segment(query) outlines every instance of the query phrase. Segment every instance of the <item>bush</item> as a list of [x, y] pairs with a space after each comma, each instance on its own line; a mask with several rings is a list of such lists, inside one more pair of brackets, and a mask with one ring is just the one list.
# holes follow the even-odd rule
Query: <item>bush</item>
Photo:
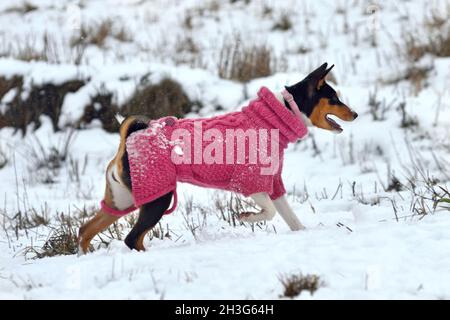
[[136, 91], [129, 101], [122, 107], [122, 114], [126, 116], [135, 115], [140, 115], [145, 116], [151, 119], [156, 119], [161, 117], [170, 115], [180, 117], [191, 111], [193, 105], [179, 83], [169, 78], [165, 78], [158, 84], [152, 84], [144, 86], [136, 90]]
[[120, 108], [113, 103], [113, 94], [108, 92], [99, 92], [92, 100], [91, 104], [85, 107], [83, 115], [76, 126], [79, 129], [82, 125], [91, 123], [94, 119], [98, 119], [102, 124], [103, 129], [109, 132], [118, 132], [120, 125], [115, 119], [115, 115], [119, 112]]
[[280, 280], [284, 288], [283, 297], [293, 298], [301, 294], [301, 292], [305, 290], [310, 292], [311, 296], [321, 287], [325, 285], [321, 280], [319, 276], [310, 274], [304, 275], [301, 273], [297, 274], [286, 276], [281, 276]]
[[0, 94], [7, 88], [16, 88], [17, 90], [14, 98], [8, 103], [5, 113], [0, 116], [0, 128], [7, 126], [15, 128], [22, 131], [23, 135], [26, 135], [28, 125], [33, 123], [36, 129], [40, 127], [41, 123], [40, 118], [43, 114], [50, 117], [55, 132], [59, 130], [58, 124], [65, 95], [70, 92], [75, 92], [84, 85], [84, 81], [80, 80], [74, 80], [68, 81], [60, 85], [46, 84], [39, 86], [33, 86], [27, 98], [23, 99], [21, 94], [23, 89], [23, 80], [19, 77], [13, 77], [9, 80], [3, 79], [3, 86], [0, 82]]
[[[166, 77], [159, 84], [141, 84], [132, 97], [122, 107], [114, 103], [114, 93], [102, 89], [92, 98], [90, 103], [85, 107], [82, 116], [71, 123], [63, 124], [76, 129], [81, 129], [97, 118], [102, 124], [103, 129], [109, 132], [118, 132], [119, 126], [114, 116], [119, 113], [125, 116], [132, 115], [139, 115], [146, 116], [151, 119], [155, 119], [170, 115], [178, 117], [182, 117], [194, 107], [201, 107], [201, 102], [191, 102], [179, 83]], [[64, 99], [67, 93], [77, 91], [87, 83], [83, 80], [71, 80], [59, 85], [47, 84], [31, 87], [29, 94], [26, 98], [22, 98], [24, 89], [24, 79], [20, 76], [14, 76], [10, 78], [0, 77], [0, 100], [11, 90], [15, 89], [14, 95], [6, 104], [5, 112], [0, 115], [0, 129], [4, 127], [14, 127], [25, 135], [30, 124], [34, 124], [34, 130], [41, 126], [41, 115], [49, 116], [55, 132], [62, 129], [59, 124]]]
[[273, 30], [277, 30], [286, 31], [291, 29], [293, 25], [293, 24], [288, 13], [285, 12], [281, 14], [278, 21], [277, 20], [274, 26], [273, 25]]
[[51, 257], [59, 255], [72, 255], [77, 253], [78, 251], [77, 228], [76, 228], [70, 224], [61, 223], [60, 227], [53, 228], [48, 238], [42, 247], [38, 249], [34, 248], [27, 248], [30, 252], [34, 253], [36, 258], [40, 259], [46, 257]]
[[26, 1], [25, 2], [20, 5], [22, 6], [11, 7], [6, 10], [4, 11], [8, 13], [11, 12], [15, 12], [23, 15], [36, 10], [39, 8], [37, 7], [31, 3], [30, 3]]

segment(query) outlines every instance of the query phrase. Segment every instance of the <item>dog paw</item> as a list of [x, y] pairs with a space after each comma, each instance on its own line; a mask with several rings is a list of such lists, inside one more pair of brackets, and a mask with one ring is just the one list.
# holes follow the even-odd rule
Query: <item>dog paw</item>
[[256, 215], [256, 213], [252, 212], [242, 212], [244, 213], [240, 213], [238, 217], [238, 220], [242, 222], [253, 222], [254, 219]]
[[302, 224], [300, 222], [300, 224], [291, 228], [292, 231], [301, 231], [306, 230], [306, 227]]

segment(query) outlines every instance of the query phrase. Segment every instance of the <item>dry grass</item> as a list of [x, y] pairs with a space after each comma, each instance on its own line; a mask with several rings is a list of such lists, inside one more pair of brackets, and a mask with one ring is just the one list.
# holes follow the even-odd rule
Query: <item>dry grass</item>
[[0, 42], [0, 57], [5, 57], [12, 58], [23, 61], [44, 61], [52, 64], [73, 63], [79, 65], [85, 53], [85, 46], [71, 47], [68, 42], [62, 37], [58, 37], [53, 34], [46, 33], [41, 36], [38, 36], [32, 33], [27, 34], [20, 38], [7, 39], [4, 41]]
[[427, 80], [430, 73], [433, 69], [433, 63], [424, 64], [418, 62], [424, 62], [422, 58], [429, 56], [433, 59], [437, 57], [450, 57], [450, 6], [445, 10], [439, 11], [430, 4], [431, 9], [424, 14], [424, 23], [417, 25], [404, 25], [400, 41], [394, 40], [398, 55], [404, 60], [408, 62], [408, 67], [397, 75], [390, 79], [382, 80], [382, 84], [395, 84], [404, 80], [411, 81], [413, 92], [416, 96], [422, 89], [428, 85]]
[[72, 255], [78, 253], [77, 228], [70, 224], [66, 224], [62, 223], [59, 227], [53, 228], [48, 238], [42, 247], [39, 249], [32, 247], [25, 253], [33, 253], [35, 254], [34, 258], [41, 259], [41, 258], [50, 257], [61, 255]]
[[88, 26], [84, 25], [81, 27], [79, 36], [71, 40], [71, 46], [74, 47], [80, 45], [84, 43], [97, 45], [99, 47], [103, 47], [107, 37], [111, 35], [112, 31], [112, 20], [106, 20], [95, 26]]
[[45, 147], [43, 143], [35, 135], [33, 140], [33, 142], [27, 145], [26, 155], [29, 159], [28, 164], [28, 168], [30, 176], [32, 182], [38, 182], [46, 184], [50, 184], [55, 183], [61, 169], [64, 163], [70, 159], [70, 152], [73, 142], [75, 139], [75, 130], [72, 129], [65, 132], [63, 136], [59, 139], [58, 143]]
[[183, 20], [182, 25], [186, 30], [191, 30], [194, 28], [193, 21], [194, 17], [193, 12], [192, 10], [188, 10]]
[[256, 230], [271, 231], [272, 227], [274, 232], [276, 232], [275, 227], [264, 221], [255, 223], [245, 223], [238, 220], [239, 214], [245, 212], [257, 212], [260, 210], [253, 201], [244, 198], [238, 194], [230, 193], [224, 194], [220, 192], [214, 194], [213, 198], [211, 200], [213, 206], [206, 206], [201, 203], [194, 203], [192, 198], [187, 199], [183, 207], [179, 208], [183, 217], [185, 229], [189, 231], [196, 240], [199, 235], [208, 225], [208, 219], [216, 219], [221, 222], [226, 222], [229, 226], [234, 228], [239, 227], [250, 228], [253, 233]]
[[145, 116], [151, 119], [156, 119], [165, 116], [172, 115], [170, 116], [182, 117], [191, 110], [194, 103], [191, 102], [179, 83], [169, 78], [165, 78], [160, 83], [156, 84], [144, 85], [137, 89], [135, 93], [127, 103], [122, 107], [122, 114], [126, 116], [131, 115], [140, 115]]
[[18, 41], [13, 45], [11, 47], [9, 52], [5, 52], [2, 54], [11, 57], [13, 57], [19, 60], [26, 61], [47, 61], [49, 60], [47, 52], [43, 49], [38, 49], [37, 44], [37, 38], [31, 35], [27, 35], [22, 41]]
[[23, 230], [26, 232], [31, 229], [41, 226], [46, 226], [50, 224], [49, 214], [47, 205], [45, 205], [38, 209], [33, 207], [20, 210], [10, 217], [2, 213], [3, 219], [3, 228], [7, 233], [7, 230], [13, 231], [17, 239], [19, 236], [19, 231]]
[[81, 118], [75, 125], [76, 128], [82, 128], [86, 125], [90, 123], [95, 119], [99, 119], [102, 124], [103, 129], [109, 132], [117, 132], [119, 129], [119, 123], [115, 119], [115, 115], [119, 112], [120, 108], [113, 101], [113, 94], [104, 90], [99, 90], [96, 96], [91, 99], [91, 103], [85, 107], [83, 114]]
[[409, 140], [405, 138], [405, 143], [408, 150], [409, 162], [402, 164], [403, 174], [406, 178], [406, 182], [402, 186], [411, 193], [411, 202], [409, 210], [413, 215], [417, 215], [421, 218], [434, 213], [443, 203], [445, 204], [450, 196], [448, 189], [443, 183], [443, 181], [450, 181], [450, 172], [448, 171], [449, 165], [445, 158], [439, 158], [431, 151], [434, 164], [437, 169], [434, 173], [430, 173], [430, 162], [424, 158], [423, 152], [419, 149], [413, 146]]
[[71, 40], [70, 46], [73, 47], [85, 45], [89, 44], [98, 46], [99, 48], [103, 48], [108, 37], [114, 38], [122, 42], [129, 42], [133, 39], [129, 30], [128, 30], [123, 26], [117, 29], [116, 27], [111, 19], [107, 19], [100, 22], [100, 23], [88, 26], [86, 25], [82, 25], [79, 35]]
[[62, 104], [67, 93], [77, 91], [86, 84], [84, 80], [71, 80], [59, 85], [47, 84], [32, 87], [27, 97], [23, 99], [23, 78], [19, 76], [14, 76], [10, 78], [0, 77], [0, 99], [11, 90], [16, 90], [14, 97], [6, 105], [4, 113], [0, 115], [0, 128], [11, 127], [21, 131], [24, 136], [29, 129], [29, 124], [34, 124], [33, 131], [40, 127], [42, 115], [49, 116], [55, 132], [67, 127], [81, 129], [96, 119], [101, 121], [103, 129], [109, 132], [118, 132], [119, 125], [113, 116], [118, 112], [126, 116], [131, 115], [141, 115], [153, 119], [169, 115], [181, 117], [195, 108], [201, 108], [201, 103], [191, 101], [179, 83], [167, 77], [157, 84], [148, 84], [144, 78], [134, 94], [123, 106], [118, 106], [114, 100], [114, 93], [110, 92], [103, 88], [91, 99], [91, 103], [86, 106], [80, 119], [75, 119], [69, 123], [59, 123], [62, 110]]
[[117, 132], [120, 126], [115, 119], [115, 114], [119, 113], [125, 116], [138, 115], [154, 119], [169, 115], [178, 117], [182, 117], [189, 112], [195, 103], [191, 102], [179, 83], [169, 78], [165, 78], [159, 84], [142, 84], [128, 101], [124, 105], [120, 107], [114, 103], [113, 94], [104, 90], [100, 90], [89, 105], [85, 109], [82, 117], [74, 127], [81, 128], [95, 119], [100, 120], [104, 129], [109, 132]]
[[425, 29], [423, 33], [420, 32], [410, 31], [405, 32], [404, 37], [404, 49], [406, 56], [409, 60], [414, 62], [420, 60], [424, 55], [429, 54], [438, 57], [450, 57], [450, 6], [449, 4], [445, 10], [439, 11], [433, 7], [426, 13], [423, 25]]
[[266, 45], [255, 45], [245, 46], [238, 35], [229, 40], [224, 41], [220, 53], [218, 67], [218, 73], [221, 78], [235, 80], [242, 82], [247, 82], [253, 79], [268, 76], [274, 73], [276, 61], [272, 55], [272, 49]]
[[404, 102], [400, 102], [397, 108], [401, 115], [401, 120], [400, 127], [403, 128], [408, 128], [415, 127], [419, 125], [419, 121], [417, 117], [410, 115], [406, 110], [406, 103]]
[[263, 6], [262, 13], [262, 17], [271, 17], [273, 13], [273, 8], [268, 5], [269, 4], [264, 4]]
[[386, 120], [386, 112], [391, 108], [394, 101], [390, 102], [392, 103], [387, 104], [385, 99], [381, 100], [378, 97], [378, 92], [376, 87], [373, 92], [369, 92], [369, 98], [368, 105], [370, 108], [370, 114], [372, 115], [372, 119], [375, 121], [382, 121]]
[[[46, 239], [42, 245], [36, 245], [32, 238], [31, 240], [31, 244], [23, 249], [23, 254], [27, 257], [34, 259], [37, 259], [62, 255], [72, 255], [78, 253], [78, 243], [77, 236], [79, 227], [83, 224], [85, 220], [93, 216], [95, 211], [84, 208], [78, 210], [72, 214], [58, 213], [55, 218], [50, 220], [47, 215], [42, 219], [46, 218], [42, 222], [38, 219], [36, 223], [25, 226], [24, 230], [27, 231], [38, 226], [44, 226], [44, 228], [34, 231], [41, 233], [43, 230], [47, 234]], [[17, 219], [13, 222], [17, 224]]]
[[16, 88], [21, 88], [23, 84], [23, 77], [21, 76], [13, 76], [9, 78], [4, 77], [0, 76], [0, 100], [2, 100], [5, 94], [9, 92], [11, 89]]
[[448, 27], [436, 34], [429, 34], [427, 38], [424, 41], [417, 38], [416, 35], [410, 34], [406, 36], [404, 46], [405, 44], [405, 52], [407, 57], [412, 61], [417, 61], [427, 54], [433, 55], [437, 57], [450, 57], [450, 27]]
[[403, 186], [399, 179], [393, 174], [392, 174], [388, 177], [390, 177], [388, 184], [385, 190], [385, 191], [390, 192], [394, 191], [398, 192], [402, 190], [403, 190]]
[[284, 13], [281, 13], [274, 25], [272, 29], [275, 30], [286, 31], [290, 30], [293, 26], [293, 24], [289, 14], [286, 12], [282, 12]]
[[[239, 214], [245, 212], [256, 212], [260, 209], [252, 202], [247, 200], [236, 194], [231, 193], [229, 196], [220, 196], [218, 193], [213, 200], [214, 204], [214, 211], [219, 219], [225, 221], [231, 226], [235, 227], [237, 226], [244, 225], [244, 223], [238, 220]], [[256, 224], [260, 228], [265, 222], [260, 222]]]
[[247, 5], [252, 1], [250, 0], [230, 0], [230, 3], [235, 3], [242, 2], [246, 5]]
[[176, 44], [175, 49], [178, 54], [183, 53], [198, 54], [200, 51], [199, 47], [196, 44], [191, 36], [186, 36], [184, 37], [179, 37]]
[[427, 81], [429, 73], [435, 68], [432, 66], [417, 66], [412, 62], [409, 67], [405, 71], [400, 73], [394, 77], [390, 79], [382, 80], [382, 84], [389, 85], [396, 84], [402, 81], [409, 81], [412, 86], [412, 90], [414, 94], [418, 94], [421, 90], [423, 88], [427, 86]]
[[34, 129], [40, 128], [41, 122], [40, 117], [43, 115], [50, 117], [54, 130], [57, 131], [60, 129], [58, 124], [62, 109], [62, 104], [67, 93], [76, 91], [84, 85], [84, 81], [80, 80], [72, 80], [59, 85], [47, 84], [32, 87], [26, 99], [23, 99], [21, 94], [23, 89], [22, 87], [23, 81], [20, 77], [13, 77], [13, 78], [0, 81], [0, 87], [7, 88], [17, 88], [17, 93], [11, 102], [7, 103], [6, 111], [0, 117], [0, 128], [7, 126], [15, 128], [22, 131], [23, 135], [26, 134], [29, 124], [34, 124]]
[[84, 208], [72, 214], [59, 213], [56, 217], [53, 222], [47, 225], [47, 232], [49, 232], [47, 238], [42, 246], [31, 245], [26, 247], [23, 252], [25, 256], [31, 255], [31, 258], [38, 259], [63, 255], [72, 255], [78, 253], [78, 242], [77, 237], [79, 228], [87, 218], [91, 217], [96, 211], [88, 210]]
[[38, 9], [39, 8], [32, 4], [27, 1], [25, 1], [19, 6], [11, 7], [4, 11], [7, 13], [13, 13], [26, 14], [34, 11]]
[[438, 187], [444, 192], [440, 195], [440, 199], [438, 199], [438, 203], [442, 206], [441, 207], [450, 211], [450, 193], [448, 190], [441, 186]]
[[284, 288], [283, 297], [293, 298], [301, 294], [302, 291], [309, 291], [312, 296], [320, 287], [322, 287], [326, 284], [321, 280], [319, 276], [310, 274], [304, 275], [300, 272], [299, 274], [285, 275], [279, 277], [279, 281], [280, 280]]
[[131, 37], [131, 32], [126, 28], [123, 25], [117, 32], [113, 33], [113, 37], [117, 40], [123, 42], [131, 42], [133, 39], [132, 35]]

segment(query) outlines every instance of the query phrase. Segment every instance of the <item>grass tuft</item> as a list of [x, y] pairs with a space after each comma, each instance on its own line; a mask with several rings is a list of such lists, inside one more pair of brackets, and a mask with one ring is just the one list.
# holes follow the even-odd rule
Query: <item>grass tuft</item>
[[287, 12], [283, 12], [275, 23], [272, 29], [275, 30], [286, 31], [290, 30], [293, 26], [293, 24], [289, 14]]
[[273, 74], [276, 61], [272, 55], [272, 49], [266, 45], [244, 45], [239, 36], [235, 36], [233, 39], [224, 41], [220, 53], [218, 67], [218, 73], [221, 78], [235, 80], [241, 82], [247, 82], [253, 79], [268, 76]]
[[325, 285], [323, 281], [321, 280], [319, 276], [311, 274], [304, 275], [300, 272], [299, 274], [285, 275], [279, 277], [279, 281], [280, 280], [284, 288], [283, 297], [293, 298], [299, 295], [304, 291], [308, 291], [312, 295], [321, 287]]

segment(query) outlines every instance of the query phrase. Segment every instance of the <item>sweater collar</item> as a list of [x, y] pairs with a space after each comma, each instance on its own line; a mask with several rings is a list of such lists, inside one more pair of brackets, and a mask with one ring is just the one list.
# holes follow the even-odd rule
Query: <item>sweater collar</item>
[[289, 105], [293, 113], [302, 121], [303, 121], [302, 115], [297, 104], [292, 96], [285, 88], [281, 93], [283, 97]]
[[259, 98], [263, 99], [272, 110], [277, 116], [285, 125], [292, 134], [292, 137], [289, 133], [290, 138], [290, 142], [294, 142], [295, 140], [304, 138], [308, 134], [308, 130], [305, 123], [300, 111], [297, 109], [299, 111], [298, 115], [292, 111], [286, 108], [285, 104], [278, 99], [269, 89], [265, 87], [261, 87], [258, 93]]

